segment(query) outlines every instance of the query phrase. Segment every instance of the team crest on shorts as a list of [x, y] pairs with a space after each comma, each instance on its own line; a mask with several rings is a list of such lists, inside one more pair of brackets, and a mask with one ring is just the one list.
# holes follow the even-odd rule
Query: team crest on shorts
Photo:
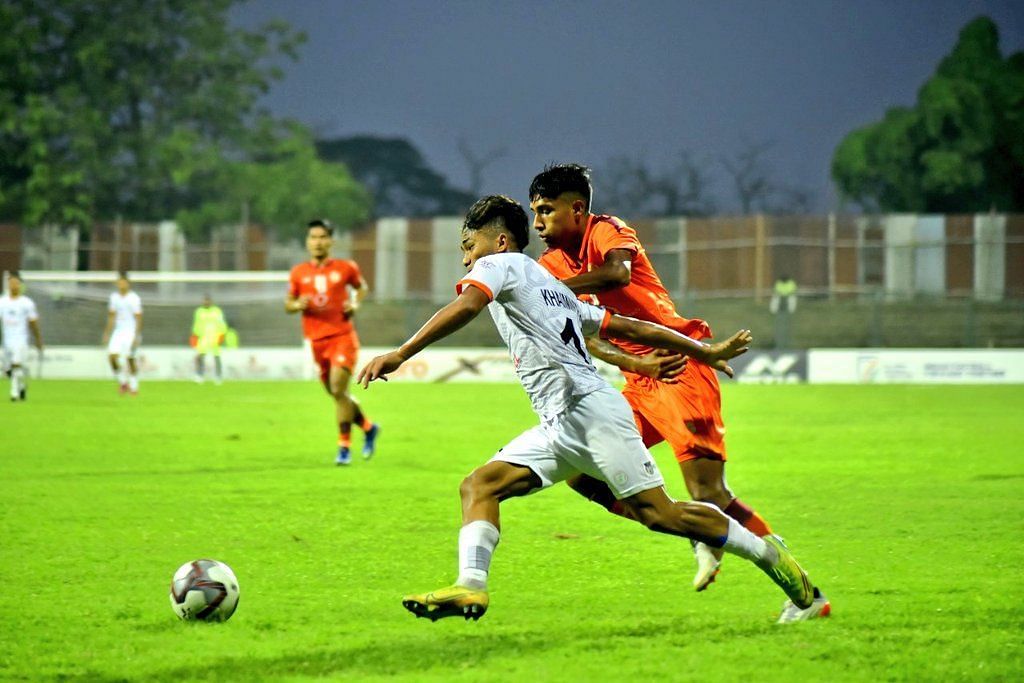
[[648, 475], [654, 476], [655, 471], [654, 466], [651, 461], [645, 461], [643, 464], [644, 469]]

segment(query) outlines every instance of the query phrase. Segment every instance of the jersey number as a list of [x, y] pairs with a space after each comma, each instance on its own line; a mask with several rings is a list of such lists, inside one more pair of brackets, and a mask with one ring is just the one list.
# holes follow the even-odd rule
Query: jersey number
[[562, 331], [560, 337], [564, 344], [569, 344], [571, 343], [584, 360], [587, 360], [587, 356], [580, 339], [577, 335], [571, 319], [567, 318], [565, 326]]

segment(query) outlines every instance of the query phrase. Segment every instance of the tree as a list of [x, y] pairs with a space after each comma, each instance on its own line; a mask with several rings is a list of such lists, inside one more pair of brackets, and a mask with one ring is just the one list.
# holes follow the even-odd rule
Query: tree
[[743, 140], [741, 149], [732, 157], [721, 157], [721, 163], [730, 177], [742, 213], [762, 212], [772, 214], [786, 214], [805, 213], [810, 210], [814, 197], [812, 192], [805, 188], [780, 183], [772, 179], [774, 174], [764, 156], [775, 144], [769, 141], [757, 143]]
[[[89, 225], [92, 220], [119, 217], [142, 221], [165, 219], [183, 211], [194, 216], [210, 210], [207, 204], [229, 189], [235, 171], [298, 131], [277, 121], [258, 106], [258, 100], [281, 74], [273, 62], [282, 57], [294, 58], [304, 36], [278, 21], [251, 32], [229, 25], [226, 14], [236, 0], [189, 2], [176, 0], [19, 0], [0, 6], [0, 121], [0, 214], [31, 225], [49, 221]], [[293, 149], [293, 162], [308, 157]]]
[[351, 229], [369, 220], [372, 203], [368, 192], [352, 178], [344, 165], [322, 161], [317, 157], [314, 145], [307, 131], [295, 126], [291, 134], [263, 153], [259, 161], [230, 162], [221, 166], [214, 183], [220, 190], [217, 196], [201, 204], [197, 209], [180, 211], [177, 219], [189, 234], [200, 233], [219, 225], [253, 222], [272, 228], [283, 237], [293, 237], [303, 234], [302, 228], [309, 219], [320, 217], [327, 218], [343, 229]]
[[845, 199], [879, 210], [916, 212], [1024, 211], [1024, 53], [1018, 52], [1004, 59], [999, 48], [998, 29], [992, 20], [982, 16], [966, 25], [952, 51], [939, 65], [934, 76], [920, 88], [915, 107], [899, 107], [888, 110], [882, 120], [851, 132], [838, 146], [832, 160], [832, 175]]
[[714, 209], [714, 200], [708, 195], [711, 181], [707, 171], [707, 164], [697, 161], [687, 150], [681, 150], [669, 168], [658, 170], [652, 168], [639, 158], [621, 155], [610, 158], [601, 172], [595, 175], [595, 197], [601, 211], [630, 216], [702, 216], [710, 214]]
[[374, 204], [373, 211], [376, 216], [412, 216], [461, 215], [477, 198], [471, 193], [451, 187], [445, 177], [429, 167], [418, 149], [405, 138], [387, 138], [372, 136], [355, 136], [316, 141], [318, 153], [323, 160], [344, 163], [358, 180], [370, 191]]

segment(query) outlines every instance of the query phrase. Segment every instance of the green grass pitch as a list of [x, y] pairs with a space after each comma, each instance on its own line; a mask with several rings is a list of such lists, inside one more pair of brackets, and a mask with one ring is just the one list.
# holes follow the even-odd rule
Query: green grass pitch
[[[784, 627], [772, 623], [785, 597], [759, 571], [735, 557], [727, 557], [718, 582], [702, 595], [691, 591], [692, 556], [684, 540], [655, 535], [575, 497], [564, 486], [503, 505], [503, 535], [491, 569], [492, 608], [480, 622], [417, 620], [400, 606], [401, 594], [444, 586], [455, 577], [459, 479], [534, 420], [521, 388], [510, 385], [376, 385], [355, 393], [383, 428], [377, 459], [335, 468], [331, 406], [314, 383], [225, 384], [148, 383], [137, 398], [119, 397], [112, 382], [38, 381], [26, 403], [0, 405], [0, 679], [161, 680], [585, 680], [1019, 680], [1024, 672], [1024, 549], [1024, 387], [728, 386], [724, 390], [732, 488], [772, 523], [834, 603], [832, 618]], [[201, 556], [223, 560], [235, 569], [242, 589], [238, 612], [225, 624], [179, 623], [168, 606], [167, 584], [178, 565]], [[682, 480], [668, 450], [654, 449], [672, 494], [683, 496]]]

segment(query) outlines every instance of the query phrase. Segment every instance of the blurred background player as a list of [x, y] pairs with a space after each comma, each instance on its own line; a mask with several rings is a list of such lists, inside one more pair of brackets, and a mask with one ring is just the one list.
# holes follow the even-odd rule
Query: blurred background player
[[[550, 166], [533, 178], [529, 193], [535, 228], [547, 247], [539, 262], [577, 295], [594, 295], [599, 303], [615, 313], [659, 324], [699, 340], [713, 337], [706, 321], [680, 317], [634, 230], [616, 217], [590, 213], [591, 191], [589, 169], [576, 163]], [[647, 448], [666, 440], [671, 445], [692, 499], [712, 504], [762, 538], [772, 533], [768, 523], [754, 510], [736, 498], [726, 484], [724, 470], [726, 456], [719, 384], [714, 369], [703, 363], [690, 360], [673, 383], [665, 383], [624, 369], [626, 384], [623, 391]], [[648, 345], [619, 340], [613, 344], [601, 341], [590, 345], [591, 354], [623, 368], [622, 353], [643, 356], [655, 351]], [[569, 483], [575, 490], [619, 515], [625, 512], [605, 484], [585, 475]], [[704, 590], [717, 576], [721, 554], [698, 542], [695, 546], [698, 568], [693, 583], [696, 590]], [[830, 613], [830, 605], [815, 587], [815, 604], [805, 608], [787, 607], [779, 620], [805, 619]]]
[[372, 423], [362, 411], [359, 405], [348, 393], [351, 376], [357, 360], [359, 341], [351, 319], [369, 290], [355, 261], [329, 258], [333, 240], [333, 228], [327, 220], [311, 220], [307, 225], [306, 244], [311, 260], [295, 266], [290, 272], [289, 290], [284, 309], [289, 313], [302, 312], [303, 334], [310, 343], [314, 360], [319, 365], [321, 382], [335, 401], [339, 434], [336, 464], [345, 466], [351, 462], [351, 428], [354, 421], [364, 431], [363, 458], [370, 459], [374, 453], [379, 426]]
[[450, 616], [481, 617], [490, 605], [487, 584], [490, 563], [500, 537], [500, 502], [554, 485], [577, 472], [587, 472], [613, 489], [615, 498], [651, 531], [699, 539], [752, 561], [801, 606], [808, 609], [814, 598], [808, 577], [776, 536], [758, 537], [708, 503], [674, 501], [667, 496], [659, 469], [642, 443], [627, 402], [598, 374], [580, 338], [584, 336], [619, 336], [694, 356], [732, 375], [726, 360], [745, 351], [752, 338], [743, 330], [724, 342], [706, 345], [664, 327], [616, 315], [575, 299], [568, 289], [522, 252], [529, 239], [528, 220], [520, 204], [505, 196], [489, 196], [478, 201], [468, 212], [460, 238], [464, 265], [470, 273], [456, 285], [457, 298], [432, 316], [401, 348], [375, 358], [361, 370], [358, 381], [365, 386], [395, 370], [421, 350], [457, 330], [487, 307], [514, 360], [516, 373], [542, 423], [515, 438], [461, 484], [463, 523], [459, 536], [459, 576], [454, 585], [424, 594], [406, 596], [402, 604], [414, 614], [434, 620]]
[[215, 384], [220, 385], [223, 377], [221, 355], [221, 347], [225, 340], [228, 328], [222, 309], [213, 304], [210, 294], [205, 294], [202, 303], [195, 311], [190, 342], [196, 351], [195, 364], [195, 380], [198, 384], [205, 380], [205, 357], [208, 355], [213, 357], [215, 371], [214, 378]]
[[131, 288], [127, 273], [121, 271], [116, 282], [117, 291], [111, 293], [108, 305], [108, 317], [103, 336], [103, 343], [107, 344], [110, 366], [119, 384], [119, 390], [122, 394], [129, 392], [133, 395], [137, 395], [139, 389], [138, 370], [136, 356], [141, 339], [143, 313], [141, 299]]
[[43, 346], [36, 307], [33, 301], [23, 294], [23, 284], [20, 274], [13, 270], [7, 277], [7, 293], [0, 298], [0, 326], [2, 333], [3, 366], [5, 372], [10, 378], [10, 401], [26, 400], [27, 394], [27, 374], [25, 367], [27, 360], [29, 341], [28, 333], [30, 329], [41, 357]]

